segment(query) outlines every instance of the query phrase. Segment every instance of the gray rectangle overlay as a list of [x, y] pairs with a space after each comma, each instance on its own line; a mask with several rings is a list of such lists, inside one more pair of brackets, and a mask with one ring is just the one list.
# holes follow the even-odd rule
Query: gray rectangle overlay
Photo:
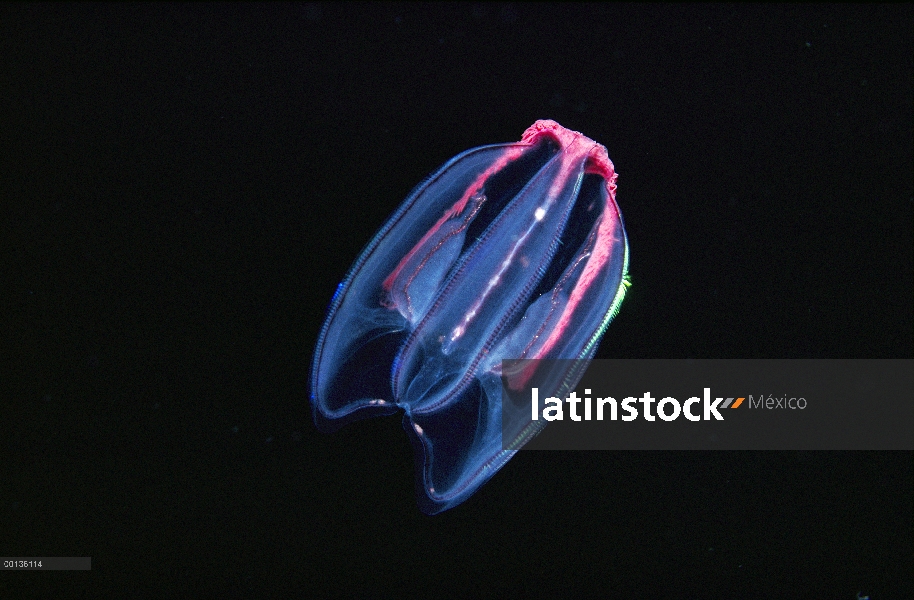
[[502, 414], [503, 449], [541, 450], [914, 450], [914, 359], [653, 359], [649, 360], [540, 361], [503, 361]]
[[2, 557], [0, 560], [0, 568], [7, 571], [12, 570], [48, 571], [51, 570], [91, 570], [91, 557]]

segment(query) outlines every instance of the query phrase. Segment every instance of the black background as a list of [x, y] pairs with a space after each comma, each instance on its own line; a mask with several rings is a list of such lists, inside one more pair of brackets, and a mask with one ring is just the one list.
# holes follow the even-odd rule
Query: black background
[[911, 598], [912, 594], [912, 453], [521, 453], [465, 504], [430, 519], [415, 508], [412, 451], [397, 417], [359, 422], [329, 436], [313, 429], [308, 398], [309, 358], [330, 296], [361, 248], [416, 183], [445, 160], [473, 146], [517, 140], [534, 119], [551, 118], [606, 145], [619, 174], [618, 198], [630, 240], [632, 288], [597, 355], [604, 358], [875, 358], [912, 356], [912, 6], [318, 5], [5, 5], [0, 10], [0, 370], [0, 554], [8, 556], [93, 556], [92, 572], [0, 573], [0, 597], [249, 597], [326, 595], [371, 597], [578, 596], [661, 598]]

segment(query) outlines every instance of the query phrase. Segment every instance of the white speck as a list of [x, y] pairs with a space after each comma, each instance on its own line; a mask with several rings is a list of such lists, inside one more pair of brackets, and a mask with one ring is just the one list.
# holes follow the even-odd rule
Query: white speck
[[423, 430], [418, 424], [414, 423], [413, 424], [414, 430], [416, 431], [419, 436], [423, 435]]
[[535, 212], [534, 216], [537, 221], [542, 221], [546, 213], [545, 209], [541, 207], [538, 207]]

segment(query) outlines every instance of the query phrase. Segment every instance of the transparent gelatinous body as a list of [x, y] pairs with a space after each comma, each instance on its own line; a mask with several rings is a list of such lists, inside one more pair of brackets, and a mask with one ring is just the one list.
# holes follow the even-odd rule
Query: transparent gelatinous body
[[[456, 156], [418, 186], [366, 247], [338, 289], [317, 343], [312, 370], [312, 405], [317, 425], [329, 430], [353, 419], [404, 411], [403, 424], [415, 447], [420, 506], [429, 515], [459, 504], [486, 482], [538, 429], [502, 433], [501, 412], [501, 359], [589, 358], [620, 305], [627, 283], [628, 247], [621, 215], [615, 200], [616, 174], [603, 146], [552, 121], [536, 121], [517, 143], [483, 146]], [[554, 389], [540, 389], [541, 396], [562, 396], [578, 382], [581, 372], [546, 376]]]

